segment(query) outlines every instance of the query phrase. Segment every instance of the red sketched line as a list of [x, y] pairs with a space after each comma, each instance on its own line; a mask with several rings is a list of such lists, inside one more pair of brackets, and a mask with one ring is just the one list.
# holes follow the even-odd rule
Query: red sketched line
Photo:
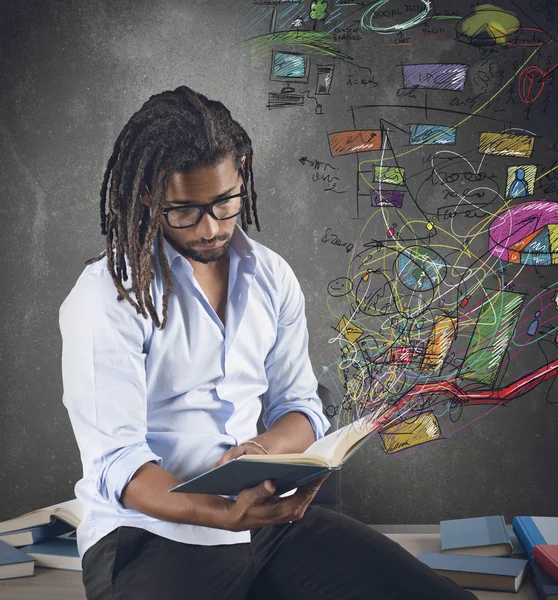
[[378, 416], [374, 415], [370, 423], [372, 431], [391, 426], [398, 421], [410, 418], [432, 407], [426, 403], [422, 409], [415, 400], [421, 397], [427, 398], [436, 395], [445, 395], [466, 406], [506, 404], [512, 400], [525, 394], [547, 380], [558, 375], [558, 360], [555, 360], [526, 375], [512, 383], [499, 389], [493, 389], [474, 391], [464, 391], [455, 380], [429, 383], [417, 385], [403, 395], [396, 403], [381, 410], [382, 414]]

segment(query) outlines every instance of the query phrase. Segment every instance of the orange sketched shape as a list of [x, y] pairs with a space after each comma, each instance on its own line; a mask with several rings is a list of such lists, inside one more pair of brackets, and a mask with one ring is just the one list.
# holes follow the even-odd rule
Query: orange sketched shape
[[381, 150], [381, 142], [382, 136], [380, 130], [349, 130], [347, 131], [336, 132], [328, 134], [329, 139], [330, 149], [332, 156], [338, 156], [361, 152], [377, 150]]

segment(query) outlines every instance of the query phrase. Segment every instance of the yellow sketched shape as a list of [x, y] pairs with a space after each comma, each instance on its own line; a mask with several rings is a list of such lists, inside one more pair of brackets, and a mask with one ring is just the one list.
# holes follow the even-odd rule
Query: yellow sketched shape
[[414, 446], [432, 441], [438, 439], [441, 435], [441, 430], [438, 421], [433, 413], [428, 412], [422, 414], [408, 421], [404, 421], [396, 424], [380, 432], [380, 436], [386, 453], [393, 453], [410, 448]]
[[483, 154], [529, 158], [532, 154], [535, 140], [534, 136], [511, 133], [489, 132], [484, 132], [480, 134], [478, 152]]
[[354, 343], [360, 339], [364, 332], [362, 329], [348, 321], [348, 320], [344, 315], [337, 325], [335, 329], [343, 335], [349, 342]]

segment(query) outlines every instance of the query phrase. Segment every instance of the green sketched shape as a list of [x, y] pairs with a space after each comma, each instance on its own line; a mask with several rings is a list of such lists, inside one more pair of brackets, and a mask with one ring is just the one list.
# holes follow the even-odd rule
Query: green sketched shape
[[396, 185], [405, 185], [405, 172], [404, 168], [397, 167], [379, 166], [374, 167], [374, 178], [375, 182], [386, 183]]
[[524, 299], [523, 295], [506, 291], [499, 291], [486, 299], [483, 304], [459, 373], [459, 378], [471, 380], [490, 386], [495, 384], [501, 365], [508, 347], [513, 337], [520, 315]]
[[328, 6], [327, 2], [323, 0], [312, 1], [310, 12], [309, 15], [311, 19], [318, 21], [324, 20], [328, 14], [329, 14], [327, 10]]
[[270, 33], [250, 38], [245, 43], [253, 61], [259, 61], [270, 57], [272, 50], [297, 51], [317, 56], [324, 56], [342, 59], [352, 60], [352, 57], [335, 49], [334, 44], [338, 44], [338, 42], [333, 42], [329, 33], [324, 32], [306, 31], [286, 31], [282, 32]]

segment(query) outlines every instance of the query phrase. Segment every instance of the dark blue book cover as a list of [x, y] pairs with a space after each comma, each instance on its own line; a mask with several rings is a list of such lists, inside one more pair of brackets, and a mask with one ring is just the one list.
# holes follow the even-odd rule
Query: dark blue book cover
[[33, 561], [34, 559], [30, 557], [21, 550], [17, 549], [10, 545], [4, 542], [0, 541], [0, 565], [5, 565], [16, 564]]
[[544, 569], [538, 565], [535, 561], [531, 561], [530, 564], [531, 572], [533, 583], [538, 595], [541, 600], [558, 600], [558, 583], [544, 571]]
[[512, 552], [512, 546], [503, 515], [491, 516], [440, 521], [441, 548], [443, 552], [462, 554], [489, 556], [510, 556]]
[[52, 539], [70, 532], [76, 528], [60, 519], [56, 518], [50, 523], [45, 525], [41, 525], [19, 530], [15, 530], [7, 533], [0, 534], [0, 540], [1, 540], [15, 547], [19, 547], [31, 544], [40, 543], [47, 540]]
[[76, 539], [56, 538], [44, 542], [23, 547], [20, 549], [36, 559], [36, 566], [39, 567], [65, 570], [82, 571], [81, 561], [78, 551]]
[[527, 571], [528, 561], [523, 559], [500, 557], [475, 556], [426, 552], [419, 555], [418, 559], [437, 572], [455, 581], [460, 585], [467, 588], [507, 591], [517, 591], [521, 585]]
[[58, 556], [79, 558], [76, 540], [72, 539], [60, 538], [58, 539], [50, 540], [37, 544], [28, 545], [20, 549], [21, 551], [26, 553], [54, 555]]
[[222, 465], [200, 475], [169, 490], [175, 492], [237, 496], [243, 489], [255, 487], [264, 481], [269, 479], [274, 481], [276, 488], [275, 495], [280, 495], [311, 481], [315, 479], [329, 471], [337, 470], [341, 467], [327, 467], [319, 465], [298, 464], [277, 462], [253, 461], [234, 459]]
[[33, 576], [35, 559], [29, 556], [22, 551], [0, 540], [0, 580]]

